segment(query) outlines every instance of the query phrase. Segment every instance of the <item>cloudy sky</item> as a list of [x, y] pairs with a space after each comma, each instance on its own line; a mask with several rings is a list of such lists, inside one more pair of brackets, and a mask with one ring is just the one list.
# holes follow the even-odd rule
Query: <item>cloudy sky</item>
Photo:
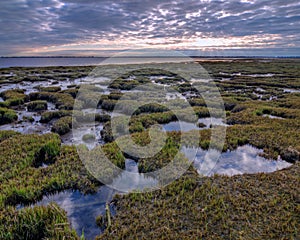
[[172, 1], [144, 0], [127, 0], [123, 1], [101, 0], [0, 0], [0, 56], [80, 55], [107, 56], [115, 52], [146, 47], [176, 50], [189, 55], [204, 55], [208, 56], [221, 55], [258, 55], [278, 56], [287, 55], [291, 56], [300, 55], [300, 0], [176, 0]]

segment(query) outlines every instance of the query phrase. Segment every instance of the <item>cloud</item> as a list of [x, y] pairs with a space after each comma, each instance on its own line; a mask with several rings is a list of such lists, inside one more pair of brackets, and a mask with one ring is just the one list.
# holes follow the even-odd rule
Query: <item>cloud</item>
[[0, 55], [41, 54], [57, 53], [59, 48], [62, 52], [72, 50], [76, 51], [94, 48], [101, 45], [100, 49], [115, 49], [143, 47], [147, 46], [186, 50], [193, 49], [203, 49], [203, 42], [212, 42], [211, 46], [204, 46], [211, 49], [238, 48], [276, 48], [280, 49], [288, 47], [300, 48], [300, 2], [295, 0], [282, 1], [276, 0], [271, 2], [266, 0], [235, 0], [231, 1], [219, 0], [184, 0], [162, 2], [157, 0], [149, 1], [138, 1], [128, 0], [124, 1], [68, 0], [44, 0], [40, 1], [28, 0], [1, 0], [0, 5]]

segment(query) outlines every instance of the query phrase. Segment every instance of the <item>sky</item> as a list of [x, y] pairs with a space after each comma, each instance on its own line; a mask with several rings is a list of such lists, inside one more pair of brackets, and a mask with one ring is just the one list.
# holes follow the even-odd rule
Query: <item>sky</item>
[[300, 56], [300, 0], [177, 0], [171, 1], [143, 0], [5, 0], [0, 0], [0, 56], [107, 56], [130, 49], [152, 48], [178, 51], [190, 56]]

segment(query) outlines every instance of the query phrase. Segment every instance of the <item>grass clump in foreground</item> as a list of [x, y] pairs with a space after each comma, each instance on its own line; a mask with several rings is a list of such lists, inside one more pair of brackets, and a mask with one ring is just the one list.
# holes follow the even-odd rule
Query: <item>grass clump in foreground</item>
[[[92, 193], [97, 190], [101, 183], [88, 173], [85, 167], [79, 158], [76, 148], [73, 146], [61, 146], [59, 135], [51, 133], [42, 135], [24, 135], [10, 131], [0, 131], [0, 182], [1, 186], [0, 193], [0, 239], [14, 240], [17, 239], [41, 239], [45, 238], [54, 239], [78, 239], [74, 231], [71, 230], [64, 211], [54, 204], [43, 207], [37, 206], [33, 208], [29, 207], [19, 210], [16, 209], [16, 205], [21, 204], [25, 205], [34, 203], [42, 199], [43, 196], [47, 195], [68, 189], [79, 190], [84, 193]], [[120, 154], [115, 144], [107, 144], [103, 148], [110, 160], [119, 167], [124, 168], [125, 160]], [[38, 168], [42, 163], [52, 163], [45, 168]], [[101, 166], [99, 166], [99, 172], [101, 172]]]
[[72, 125], [72, 117], [70, 116], [66, 116], [57, 120], [53, 125], [51, 130], [55, 133], [58, 133], [59, 135], [63, 135], [71, 131]]
[[54, 119], [58, 119], [62, 117], [69, 116], [73, 115], [72, 114], [72, 111], [68, 110], [57, 110], [59, 111], [55, 111], [47, 112], [49, 111], [44, 112], [41, 114], [41, 118], [40, 122], [45, 123], [47, 123]]
[[[66, 239], [77, 239], [75, 232], [71, 230], [64, 211], [60, 209], [55, 205], [51, 205], [44, 207], [25, 208], [21, 210], [16, 210], [15, 206], [18, 204], [28, 204], [33, 203], [39, 200], [45, 195], [68, 189], [77, 189], [83, 192], [94, 192], [100, 184], [100, 183], [87, 173], [77, 154], [75, 147], [60, 146], [60, 141], [59, 136], [55, 134], [35, 135], [26, 135], [16, 134], [6, 131], [4, 132], [0, 131], [2, 140], [0, 143], [0, 166], [1, 170], [0, 179], [1, 186], [0, 193], [0, 239], [39, 239], [43, 238], [62, 239], [64, 235]], [[45, 168], [37, 168], [41, 162], [49, 163], [50, 160], [52, 164]]]
[[40, 111], [47, 110], [47, 101], [41, 100], [37, 100], [35, 101], [29, 102], [27, 105], [27, 107], [28, 111], [32, 112], [36, 111]]
[[3, 108], [0, 107], [0, 125], [14, 122], [15, 121], [19, 118], [18, 117], [15, 111], [11, 109]]
[[24, 94], [24, 90], [20, 89], [10, 89], [12, 90], [7, 90], [3, 92], [0, 93], [0, 97], [2, 97], [5, 101], [2, 103], [0, 105], [1, 106], [5, 107], [16, 106], [24, 104], [28, 99], [28, 97]]
[[191, 171], [165, 188], [147, 193], [131, 193], [127, 195], [117, 195], [114, 199], [117, 209], [117, 214], [112, 220], [112, 226], [96, 239], [207, 239], [298, 239], [300, 228], [300, 164], [298, 163], [288, 169], [270, 174], [241, 175], [232, 177], [216, 176], [209, 178], [200, 178], [195, 172]]
[[74, 102], [74, 98], [70, 95], [65, 93], [55, 92], [34, 92], [29, 94], [29, 97], [31, 101], [38, 100], [44, 100], [49, 101], [55, 104], [56, 108], [57, 108], [60, 110], [72, 110], [73, 108]]
[[6, 231], [2, 233], [0, 233], [1, 239], [25, 239], [29, 240], [44, 239], [78, 239], [78, 237], [75, 230], [71, 230], [68, 221], [65, 211], [60, 209], [56, 204], [52, 203], [47, 206], [37, 206], [33, 208], [26, 208], [16, 212], [15, 216], [9, 216], [14, 224], [8, 225]]

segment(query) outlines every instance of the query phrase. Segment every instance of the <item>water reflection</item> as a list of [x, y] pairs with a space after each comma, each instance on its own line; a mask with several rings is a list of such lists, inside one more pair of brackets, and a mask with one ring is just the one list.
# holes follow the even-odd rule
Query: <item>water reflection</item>
[[122, 190], [126, 192], [135, 191], [140, 191], [158, 186], [158, 181], [157, 179], [150, 176], [148, 176], [144, 174], [140, 174], [138, 171], [138, 167], [137, 163], [133, 160], [129, 159], [126, 159], [125, 163], [125, 167], [126, 171], [123, 171], [121, 175], [115, 179], [111, 185], [111, 186], [115, 186], [117, 189]]
[[[246, 145], [239, 147], [235, 150], [222, 153], [219, 159], [215, 158], [217, 155], [217, 150], [211, 150], [207, 151], [200, 149], [183, 147], [181, 151], [185, 154], [187, 158], [194, 162], [194, 165], [197, 170], [199, 174], [210, 176], [214, 174], [218, 174], [231, 176], [239, 174], [266, 172], [264, 173], [273, 172], [291, 166], [291, 164], [281, 160], [282, 159], [274, 160], [269, 160], [258, 155], [263, 152], [263, 151], [256, 148], [250, 145]], [[196, 153], [195, 159], [190, 158]]]
[[[57, 203], [61, 208], [65, 210], [72, 228], [75, 229], [79, 236], [84, 232], [86, 239], [92, 239], [101, 233], [101, 229], [96, 224], [95, 220], [97, 216], [105, 214], [105, 209], [106, 203], [109, 203], [117, 192], [114, 190], [106, 186], [101, 186], [95, 194], [89, 194], [85, 195], [77, 191], [67, 190], [48, 196], [44, 196], [42, 200], [33, 205], [34, 206], [48, 205], [51, 201]], [[125, 164], [125, 168], [126, 172], [123, 172], [119, 177], [115, 179], [115, 184], [119, 184], [132, 190], [139, 189], [143, 186], [156, 185], [157, 181], [152, 178], [142, 178], [140, 173], [138, 175], [138, 165], [134, 160], [126, 159]], [[24, 206], [19, 205], [17, 209], [23, 208]], [[112, 207], [112, 214], [114, 214], [114, 210]], [[127, 176], [131, 176], [129, 180]], [[132, 184], [129, 187], [128, 183]]]
[[182, 121], [181, 122], [177, 121], [175, 121], [167, 124], [163, 124], [163, 129], [168, 132], [169, 131], [180, 131], [185, 132], [183, 131], [188, 131], [196, 129], [200, 129], [196, 124]]
[[[197, 123], [198, 124], [181, 121], [175, 121], [165, 124], [162, 125], [164, 130], [168, 132], [169, 131], [178, 131], [185, 132], [193, 130], [207, 129], [213, 126], [229, 126], [225, 123], [224, 123], [222, 118], [219, 118], [209, 117], [207, 118], [200, 118]], [[199, 123], [204, 124], [203, 127], [199, 127], [198, 125]]]
[[198, 121], [198, 123], [201, 123], [206, 125], [207, 126], [203, 128], [209, 128], [211, 126], [228, 126], [224, 121], [222, 118], [209, 117], [207, 118], [200, 118]]
[[266, 114], [261, 115], [264, 117], [267, 117], [271, 119], [279, 119], [283, 120], [284, 118], [272, 115]]
[[72, 228], [76, 230], [76, 233], [80, 236], [84, 230], [85, 239], [92, 239], [101, 233], [101, 229], [97, 226], [95, 220], [97, 216], [105, 214], [105, 207], [107, 202], [111, 201], [114, 191], [106, 186], [102, 186], [97, 193], [93, 194], [84, 195], [78, 191], [67, 190], [53, 195], [43, 197], [41, 201], [35, 204], [39, 206], [48, 204], [51, 202], [56, 202], [61, 208], [65, 210], [70, 223]]
[[286, 93], [299, 93], [300, 91], [300, 90], [296, 89], [293, 89], [285, 88], [282, 90]]

